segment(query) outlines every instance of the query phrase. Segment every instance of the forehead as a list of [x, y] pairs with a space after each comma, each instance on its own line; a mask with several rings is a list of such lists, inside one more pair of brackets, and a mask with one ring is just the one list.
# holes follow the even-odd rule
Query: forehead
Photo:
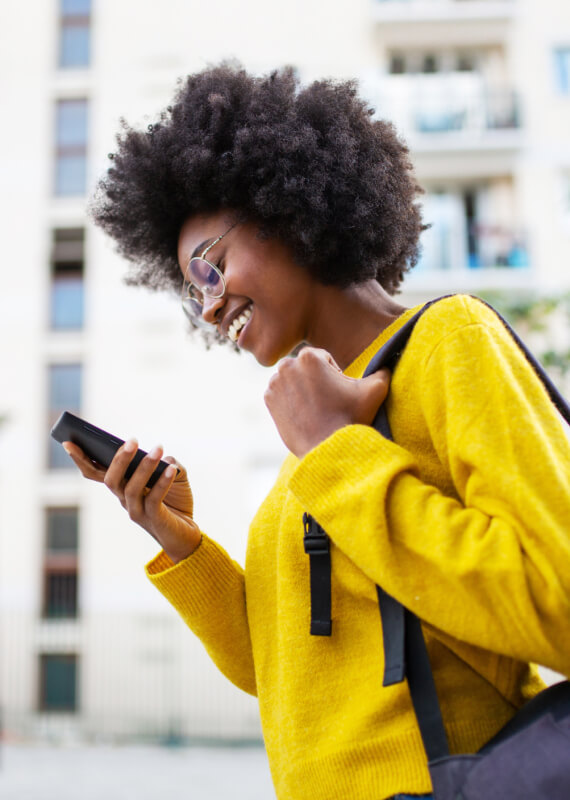
[[211, 214], [191, 216], [185, 222], [180, 231], [178, 242], [178, 259], [180, 266], [184, 270], [196, 248], [203, 249], [228, 230], [233, 221], [231, 214], [225, 210]]

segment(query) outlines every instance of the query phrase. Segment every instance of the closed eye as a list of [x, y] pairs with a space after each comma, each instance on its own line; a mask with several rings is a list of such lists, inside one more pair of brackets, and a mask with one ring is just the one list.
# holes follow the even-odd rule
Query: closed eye
[[[218, 284], [219, 278], [217, 274], [211, 270], [210, 270], [206, 276], [207, 280], [205, 281], [205, 285], [209, 285], [212, 286]], [[223, 274], [223, 269], [220, 264], [216, 264], [212, 261], [211, 263]]]

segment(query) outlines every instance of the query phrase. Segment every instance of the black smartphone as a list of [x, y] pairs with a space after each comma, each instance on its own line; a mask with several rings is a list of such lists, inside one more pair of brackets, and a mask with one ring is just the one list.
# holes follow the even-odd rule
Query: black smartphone
[[[64, 411], [51, 430], [51, 436], [57, 441], [61, 443], [69, 441], [79, 446], [89, 458], [105, 467], [109, 466], [116, 452], [125, 441], [95, 426], [67, 411]], [[126, 479], [130, 478], [138, 465], [147, 453], [143, 450], [138, 449], [125, 473]], [[169, 463], [161, 460], [146, 484], [149, 489], [154, 485]]]

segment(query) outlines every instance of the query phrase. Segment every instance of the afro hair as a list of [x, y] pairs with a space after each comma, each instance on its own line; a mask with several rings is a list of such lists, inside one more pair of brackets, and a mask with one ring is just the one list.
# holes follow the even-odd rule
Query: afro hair
[[374, 111], [358, 96], [355, 81], [320, 80], [303, 87], [290, 66], [261, 77], [249, 74], [239, 65], [225, 62], [187, 77], [157, 122], [139, 130], [123, 122], [116, 153], [110, 154], [111, 166], [99, 185], [91, 205], [92, 218], [117, 242], [119, 252], [132, 263], [126, 282], [155, 289], [181, 287], [176, 245], [181, 227], [189, 216], [229, 209], [240, 219], [256, 222], [261, 237], [277, 237], [289, 247], [295, 260], [322, 283], [342, 288], [374, 278], [390, 293], [396, 292], [405, 272], [417, 262], [419, 236], [423, 228], [417, 197], [422, 191], [415, 181], [407, 147], [390, 123], [373, 118]]

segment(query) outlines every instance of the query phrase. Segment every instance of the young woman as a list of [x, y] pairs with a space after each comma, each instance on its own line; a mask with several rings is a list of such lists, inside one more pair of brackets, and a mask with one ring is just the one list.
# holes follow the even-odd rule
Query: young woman
[[[570, 449], [563, 428], [541, 384], [493, 312], [474, 298], [454, 296], [436, 304], [422, 316], [391, 379], [385, 370], [362, 380], [366, 364], [414, 312], [392, 299], [405, 271], [415, 263], [422, 224], [407, 150], [389, 124], [375, 120], [350, 83], [318, 82], [302, 89], [289, 69], [259, 79], [225, 64], [190, 76], [158, 123], [143, 131], [125, 129], [93, 210], [94, 218], [117, 242], [122, 253], [136, 265], [131, 282], [178, 291], [192, 321], [216, 339], [252, 353], [262, 365], [278, 365], [265, 394], [266, 403], [290, 453], [250, 528], [245, 570], [199, 528], [185, 471], [170, 467], [150, 491], [144, 485], [163, 452], [153, 449], [127, 482], [123, 477], [137, 445], [128, 441], [105, 472], [69, 443], [65, 446], [85, 477], [106, 483], [133, 520], [155, 537], [163, 549], [147, 568], [150, 580], [172, 603], [230, 681], [258, 697], [267, 751], [278, 798], [287, 800], [427, 796], [432, 786], [406, 683], [382, 687], [383, 646], [376, 590], [377, 584], [421, 618], [452, 752], [472, 752], [482, 746], [542, 685], [532, 661], [569, 673], [570, 542], [561, 522], [570, 518]], [[311, 514], [330, 536], [332, 565], [332, 635], [310, 635], [309, 561], [303, 546], [303, 512]], [[385, 400], [394, 438], [388, 442], [369, 425]]]

